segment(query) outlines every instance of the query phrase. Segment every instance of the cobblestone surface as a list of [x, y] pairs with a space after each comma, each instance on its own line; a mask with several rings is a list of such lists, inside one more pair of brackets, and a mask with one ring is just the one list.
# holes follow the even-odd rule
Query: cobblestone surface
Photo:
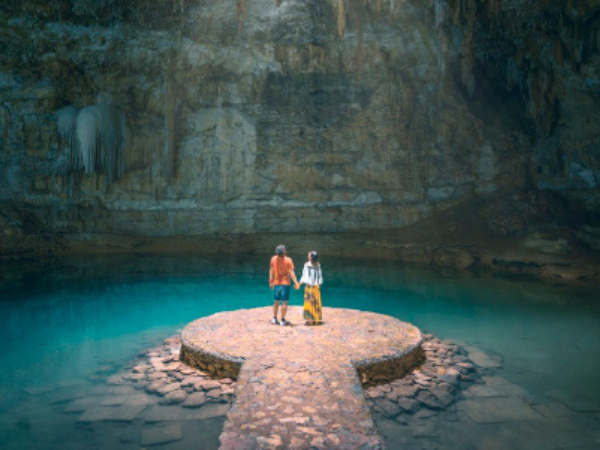
[[282, 448], [298, 449], [311, 448], [352, 448], [377, 449], [385, 447], [372, 419], [361, 385], [387, 381], [403, 375], [421, 361], [421, 332], [415, 327], [388, 316], [353, 310], [324, 308], [324, 324], [320, 326], [303, 326], [301, 307], [290, 307], [287, 318], [293, 325], [284, 327], [270, 324], [271, 308], [260, 308], [218, 314], [192, 322], [182, 332], [182, 360], [217, 375], [232, 374], [237, 378], [236, 395], [221, 437], [221, 449]]

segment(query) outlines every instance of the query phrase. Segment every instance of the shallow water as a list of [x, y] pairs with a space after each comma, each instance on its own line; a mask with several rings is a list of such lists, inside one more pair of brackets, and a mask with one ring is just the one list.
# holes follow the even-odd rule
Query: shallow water
[[[215, 260], [187, 257], [110, 257], [61, 261], [39, 270], [16, 265], [2, 267], [0, 283], [0, 343], [0, 447], [11, 448], [136, 448], [137, 442], [123, 437], [129, 427], [127, 423], [77, 424], [77, 415], [63, 413], [64, 403], [78, 390], [83, 392], [103, 384], [105, 378], [133, 359], [141, 351], [158, 344], [194, 319], [220, 311], [263, 306], [272, 303], [267, 281], [268, 254], [260, 261]], [[439, 337], [475, 347], [503, 362], [497, 373], [510, 382], [521, 386], [541, 402], [560, 402], [582, 412], [600, 411], [600, 296], [597, 288], [552, 286], [450, 272], [444, 273], [387, 263], [362, 263], [355, 261], [324, 261], [323, 301], [325, 306], [352, 308], [388, 314], [411, 323]], [[182, 440], [158, 448], [215, 448], [222, 419], [210, 419], [201, 424], [184, 424]], [[301, 305], [301, 293], [292, 292], [291, 304]], [[591, 436], [585, 443], [597, 445]]]

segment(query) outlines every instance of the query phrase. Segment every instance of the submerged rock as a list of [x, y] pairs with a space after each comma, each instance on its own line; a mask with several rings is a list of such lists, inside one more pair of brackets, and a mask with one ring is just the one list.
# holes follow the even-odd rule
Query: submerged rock
[[159, 402], [159, 404], [164, 405], [173, 405], [181, 403], [186, 400], [187, 396], [186, 392], [180, 389], [177, 389], [166, 394]]
[[180, 425], [171, 425], [167, 426], [143, 431], [141, 437], [141, 446], [152, 446], [177, 441], [182, 439], [182, 433]]
[[184, 402], [182, 404], [183, 407], [190, 408], [196, 408], [200, 407], [206, 403], [206, 397], [203, 392], [195, 392], [189, 395], [188, 395]]

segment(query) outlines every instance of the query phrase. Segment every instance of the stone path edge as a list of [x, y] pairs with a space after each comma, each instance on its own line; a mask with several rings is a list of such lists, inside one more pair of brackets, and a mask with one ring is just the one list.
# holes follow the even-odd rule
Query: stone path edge
[[419, 366], [425, 361], [425, 354], [421, 346], [423, 339], [422, 336], [417, 343], [397, 353], [380, 358], [375, 358], [358, 361], [351, 361], [357, 372], [362, 384], [366, 387], [371, 387], [380, 384], [388, 383], [406, 376], [410, 371]]
[[195, 346], [191, 345], [183, 344], [183, 335], [182, 338], [182, 345], [180, 355], [180, 360], [189, 366], [200, 370], [215, 378], [230, 378], [237, 381], [241, 368], [241, 366], [245, 360], [242, 358], [234, 358], [226, 355], [213, 353], [202, 350]]

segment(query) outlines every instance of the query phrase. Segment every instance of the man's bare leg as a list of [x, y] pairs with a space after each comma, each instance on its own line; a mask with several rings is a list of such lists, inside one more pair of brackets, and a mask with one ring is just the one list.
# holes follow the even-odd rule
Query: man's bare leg
[[[273, 307], [273, 317], [276, 318], [277, 318], [278, 313], [279, 301], [275, 301]], [[283, 315], [284, 314], [283, 312], [283, 308], [282, 311]]]
[[283, 301], [282, 306], [281, 316], [281, 320], [284, 321], [285, 319], [288, 307], [288, 301]]

